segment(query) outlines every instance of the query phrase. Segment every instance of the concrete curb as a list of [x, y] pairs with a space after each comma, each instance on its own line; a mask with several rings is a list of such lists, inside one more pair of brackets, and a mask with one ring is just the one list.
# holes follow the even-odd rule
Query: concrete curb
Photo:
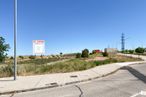
[[[117, 69], [110, 72], [109, 73], [94, 77], [82, 80], [78, 81], [74, 81], [63, 84], [58, 85], [58, 84], [51, 85], [42, 87], [34, 88], [27, 89], [17, 90], [2, 92], [0, 92], [0, 95], [6, 95], [18, 93], [26, 92], [40, 90], [52, 88], [65, 86], [68, 85], [75, 84], [83, 82], [89, 81], [100, 78], [108, 76], [115, 73], [122, 68], [126, 66], [122, 66], [118, 68]], [[130, 64], [128, 65], [132, 65], [146, 63], [146, 61], [141, 61], [137, 63]]]
[[68, 85], [76, 84], [79, 83], [93, 80], [99, 78], [105, 77], [114, 73], [121, 69], [122, 67], [119, 68], [109, 73], [99, 76], [91, 78], [85, 79], [86, 80], [74, 81], [63, 84], [57, 85], [46, 86], [44, 87], [33, 88], [21, 90], [16, 90], [4, 92], [0, 93], [0, 95], [5, 95], [19, 93], [26, 92], [40, 90], [47, 89], [51, 88], [60, 87]]

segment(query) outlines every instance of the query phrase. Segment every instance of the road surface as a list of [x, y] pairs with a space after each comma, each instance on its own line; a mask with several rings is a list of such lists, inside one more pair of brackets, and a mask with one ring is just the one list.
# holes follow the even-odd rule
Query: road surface
[[146, 97], [146, 64], [136, 64], [129, 67], [125, 67], [113, 74], [106, 77], [101, 78], [86, 82], [82, 83], [65, 86], [56, 88], [40, 90], [36, 91], [27, 92], [15, 94], [7, 95], [0, 96], [1, 97]]

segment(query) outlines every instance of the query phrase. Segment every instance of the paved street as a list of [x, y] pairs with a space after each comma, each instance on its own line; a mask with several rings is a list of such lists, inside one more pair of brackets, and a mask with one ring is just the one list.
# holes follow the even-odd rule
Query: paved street
[[138, 65], [133, 65], [129, 67], [125, 67], [120, 70], [114, 74], [110, 75], [106, 77], [82, 83], [56, 88], [41, 90], [31, 92], [27, 92], [23, 93], [15, 94], [0, 96], [1, 97], [146, 97], [146, 64], [136, 64]]

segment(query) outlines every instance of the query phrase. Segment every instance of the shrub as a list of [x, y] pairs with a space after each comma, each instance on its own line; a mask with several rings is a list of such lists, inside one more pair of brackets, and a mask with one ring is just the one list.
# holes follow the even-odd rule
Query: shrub
[[29, 59], [35, 59], [37, 57], [32, 55], [31, 55], [30, 54]]
[[135, 52], [140, 54], [141, 52], [141, 54], [145, 52], [145, 48], [139, 47], [135, 49]]
[[11, 60], [14, 59], [12, 56], [10, 58]]
[[108, 53], [107, 52], [103, 52], [102, 54], [104, 57], [108, 57]]
[[80, 55], [84, 58], [88, 58], [89, 56], [89, 50], [88, 49], [84, 49], [82, 52], [82, 55]]
[[129, 53], [132, 54], [134, 53], [134, 50], [129, 50]]
[[96, 54], [96, 51], [94, 50], [93, 49], [92, 54]]
[[6, 65], [8, 66], [1, 67], [0, 70], [0, 77], [9, 77], [13, 75], [13, 70], [11, 69], [13, 69], [11, 65]]
[[43, 59], [44, 57], [44, 55], [39, 55], [41, 56], [39, 57]]
[[23, 56], [19, 56], [20, 59], [24, 59], [24, 57]]
[[81, 58], [81, 53], [77, 53], [76, 56], [76, 58]]
[[56, 58], [56, 55], [52, 55], [51, 54], [52, 58]]

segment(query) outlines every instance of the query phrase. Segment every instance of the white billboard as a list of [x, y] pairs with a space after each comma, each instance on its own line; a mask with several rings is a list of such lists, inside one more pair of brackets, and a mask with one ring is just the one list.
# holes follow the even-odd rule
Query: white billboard
[[33, 40], [33, 54], [36, 55], [41, 55], [45, 54], [45, 40]]

